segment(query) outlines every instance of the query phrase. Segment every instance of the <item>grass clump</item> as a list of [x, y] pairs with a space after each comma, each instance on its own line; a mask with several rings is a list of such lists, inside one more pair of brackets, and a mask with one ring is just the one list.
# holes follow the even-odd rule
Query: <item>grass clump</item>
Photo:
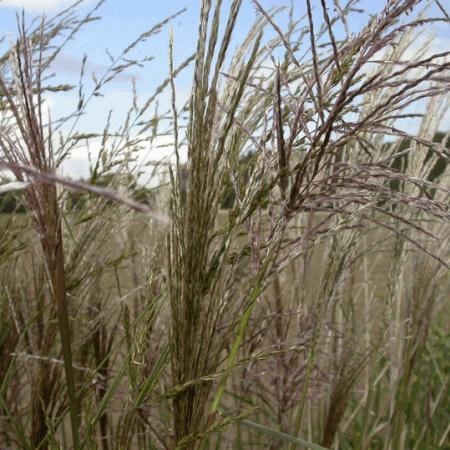
[[[437, 132], [448, 109], [449, 50], [432, 54], [429, 42], [417, 50], [413, 42], [416, 31], [450, 19], [439, 2], [437, 17], [425, 15], [418, 0], [389, 0], [355, 32], [349, 29], [351, 14], [362, 14], [355, 0], [346, 4], [304, 1], [305, 16], [298, 17], [294, 8], [266, 10], [261, 2], [252, 1], [258, 16], [240, 43], [236, 37], [243, 0], [233, 0], [225, 7], [221, 1], [202, 0], [195, 54], [176, 65], [177, 39], [169, 32], [167, 77], [150, 97], [141, 100], [133, 87], [130, 108], [117, 131], [108, 116], [104, 130], [94, 134], [78, 129], [79, 119], [115, 76], [152, 58], [133, 60], [130, 51], [167, 27], [180, 12], [149, 29], [124, 49], [88, 93], [84, 84], [84, 57], [75, 113], [58, 121], [43, 116], [45, 89], [64, 91], [70, 86], [44, 87], [46, 73], [65, 41], [93, 18], [102, 1], [86, 17], [77, 17], [76, 6], [28, 30], [21, 19], [17, 41], [1, 61], [2, 120], [0, 134], [0, 168], [9, 170], [15, 178], [2, 186], [20, 200], [27, 215], [12, 214], [0, 222], [1, 330], [0, 438], [5, 445], [21, 448], [181, 449], [230, 448], [390, 449], [446, 448], [449, 430], [446, 418], [448, 375], [445, 353], [448, 330], [439, 317], [448, 311], [448, 135]], [[143, 200], [137, 195], [142, 169], [136, 161], [143, 147], [170, 135], [175, 161], [153, 163], [154, 174], [167, 173], [167, 179]], [[78, 181], [60, 176], [58, 168], [82, 142], [87, 148], [94, 139], [102, 141], [98, 157], [92, 160], [89, 180]], [[180, 104], [176, 78], [184, 70], [192, 70], [192, 92], [187, 104]], [[405, 119], [420, 121], [418, 132], [407, 131], [400, 126]], [[170, 96], [170, 110], [161, 112], [157, 103], [160, 95]]]

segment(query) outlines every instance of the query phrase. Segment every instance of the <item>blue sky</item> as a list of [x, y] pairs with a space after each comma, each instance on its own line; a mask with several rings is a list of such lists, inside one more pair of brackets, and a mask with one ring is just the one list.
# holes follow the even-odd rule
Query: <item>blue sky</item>
[[[84, 54], [88, 55], [87, 73], [94, 71], [100, 76], [109, 64], [105, 49], [116, 55], [140, 34], [170, 15], [186, 7], [187, 11], [172, 22], [175, 39], [175, 64], [180, 63], [195, 50], [200, 0], [106, 0], [97, 13], [102, 19], [88, 25], [77, 35], [76, 39], [66, 46], [53, 67], [55, 74], [55, 82], [78, 83], [81, 61]], [[81, 132], [98, 132], [102, 130], [110, 109], [114, 110], [112, 123], [117, 125], [121, 123], [131, 103], [131, 79], [135, 76], [139, 97], [145, 98], [152, 93], [155, 87], [168, 76], [168, 49], [169, 29], [167, 25], [161, 33], [136, 49], [130, 56], [138, 58], [153, 56], [155, 60], [147, 63], [144, 69], [134, 70], [117, 78], [105, 91], [105, 97], [95, 99], [90, 106], [89, 113], [80, 122], [78, 127]], [[15, 34], [15, 14], [24, 7], [29, 19], [41, 14], [52, 15], [71, 4], [74, 0], [0, 0], [0, 27], [2, 35]], [[77, 92], [49, 96], [48, 102], [54, 118], [68, 113], [74, 110], [77, 104]], [[257, 16], [251, 0], [244, 0], [234, 39], [240, 42]], [[182, 99], [188, 99], [191, 79], [188, 71], [177, 79], [178, 96]], [[450, 36], [448, 24], [436, 26], [439, 45], [450, 49]], [[349, 24], [352, 31], [356, 31], [367, 22], [367, 15], [354, 14], [350, 18]], [[362, 0], [361, 5], [372, 13], [376, 12], [385, 2], [381, 0]], [[86, 157], [80, 154], [78, 163], [72, 166], [75, 176], [86, 172]], [[290, 3], [280, 0], [259, 0], [266, 9]], [[97, 2], [93, 0], [86, 0], [79, 13], [88, 11]], [[298, 5], [297, 16], [304, 12], [304, 0], [294, 0], [294, 4]], [[162, 97], [163, 106], [169, 106], [169, 99], [167, 95]], [[286, 17], [280, 16], [277, 20], [282, 24]], [[231, 0], [223, 0], [225, 8]], [[436, 7], [432, 6], [432, 13], [436, 12]], [[328, 4], [332, 7], [333, 2], [328, 0]]]

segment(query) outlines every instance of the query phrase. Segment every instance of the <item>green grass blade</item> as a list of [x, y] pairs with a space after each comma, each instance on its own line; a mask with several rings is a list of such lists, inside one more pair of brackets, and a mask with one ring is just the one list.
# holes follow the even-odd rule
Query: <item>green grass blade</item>
[[242, 425], [248, 428], [271, 437], [287, 442], [301, 446], [307, 449], [314, 450], [330, 450], [326, 448], [316, 444], [314, 444], [303, 439], [278, 431], [269, 428], [251, 421], [245, 419], [239, 422]]
[[113, 383], [109, 387], [101, 401], [98, 405], [97, 409], [91, 420], [89, 421], [88, 430], [85, 435], [84, 439], [80, 448], [84, 448], [91, 433], [90, 432], [94, 429], [95, 425], [99, 420], [105, 411], [108, 404], [119, 385], [125, 373], [127, 366], [127, 362], [124, 362]]
[[170, 354], [168, 345], [166, 345], [161, 354], [153, 369], [136, 398], [134, 402], [134, 409], [139, 408], [146, 400], [149, 394], [153, 389], [160, 379], [169, 361], [169, 356]]

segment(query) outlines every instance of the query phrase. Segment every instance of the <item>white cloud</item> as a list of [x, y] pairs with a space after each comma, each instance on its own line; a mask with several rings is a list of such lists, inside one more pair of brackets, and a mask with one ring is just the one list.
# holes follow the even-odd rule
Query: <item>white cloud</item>
[[12, 7], [19, 8], [23, 8], [30, 11], [37, 12], [52, 11], [56, 11], [73, 3], [73, 0], [4, 0], [0, 2], [0, 6]]
[[450, 109], [448, 109], [445, 113], [440, 123], [439, 131], [448, 132], [450, 131]]
[[[136, 175], [139, 173], [139, 182], [150, 187], [154, 187], [169, 181], [168, 170], [169, 165], [175, 165], [176, 161], [176, 157], [174, 153], [173, 137], [169, 136], [158, 136], [152, 143], [146, 142], [141, 142], [141, 148], [134, 154], [135, 160], [129, 167]], [[98, 158], [101, 146], [101, 138], [93, 138], [89, 140], [89, 149], [82, 143], [65, 159], [59, 169], [59, 174], [73, 179], [88, 178], [90, 172], [89, 168], [91, 163], [95, 164], [96, 159]], [[186, 163], [187, 159], [187, 145], [180, 145], [179, 154], [181, 163]], [[115, 160], [120, 160], [123, 156], [120, 152], [116, 154]], [[154, 173], [155, 165], [159, 167]]]
[[8, 182], [10, 183], [2, 184], [0, 186], [0, 194], [2, 194], [8, 192], [16, 191], [25, 189], [26, 188], [31, 184], [27, 182]]

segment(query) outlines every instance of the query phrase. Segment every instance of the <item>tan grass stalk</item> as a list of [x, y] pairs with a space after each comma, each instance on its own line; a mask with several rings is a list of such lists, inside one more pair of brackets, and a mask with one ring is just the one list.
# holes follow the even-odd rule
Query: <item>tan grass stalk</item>
[[[44, 172], [54, 171], [53, 152], [51, 141], [51, 129], [48, 137], [45, 136], [42, 114], [41, 79], [42, 61], [42, 47], [37, 63], [34, 59], [24, 24], [22, 24], [16, 50], [11, 54], [16, 92], [12, 92], [3, 78], [0, 78], [0, 86], [7, 99], [20, 135], [15, 137], [12, 130], [3, 130], [0, 137], [0, 144], [9, 164], [29, 164]], [[64, 254], [62, 238], [61, 217], [56, 186], [34, 183], [25, 193], [25, 203], [35, 223], [41, 243], [49, 284], [56, 309], [66, 376], [66, 383], [69, 399], [73, 442], [76, 449], [79, 445], [80, 403], [76, 391], [76, 386], [71, 345], [71, 330], [65, 282]], [[45, 421], [39, 427], [36, 438], [46, 438], [47, 426]], [[25, 173], [17, 168], [12, 171], [20, 182], [26, 179]], [[37, 87], [37, 95], [33, 92], [33, 87]], [[41, 40], [45, 29], [42, 25]], [[35, 443], [41, 445], [38, 439]], [[40, 401], [38, 396], [35, 401]]]

